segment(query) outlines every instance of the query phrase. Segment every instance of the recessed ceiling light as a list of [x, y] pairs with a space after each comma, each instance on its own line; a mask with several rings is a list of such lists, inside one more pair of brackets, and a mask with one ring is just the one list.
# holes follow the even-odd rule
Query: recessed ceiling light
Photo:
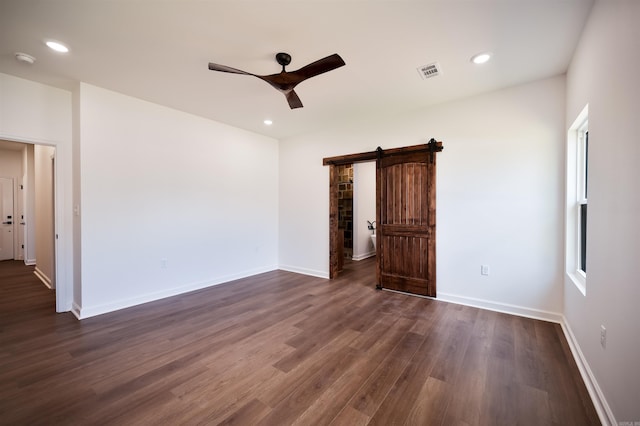
[[60, 53], [66, 53], [69, 51], [68, 47], [63, 44], [59, 42], [50, 40], [51, 41], [46, 41], [46, 45], [53, 50]]
[[268, 126], [272, 125], [273, 123], [273, 121], [268, 119], [265, 119], [263, 123]]
[[476, 64], [483, 64], [489, 61], [491, 57], [491, 54], [487, 52], [483, 52], [485, 53], [480, 53], [476, 55], [474, 55], [471, 59], [472, 62]]

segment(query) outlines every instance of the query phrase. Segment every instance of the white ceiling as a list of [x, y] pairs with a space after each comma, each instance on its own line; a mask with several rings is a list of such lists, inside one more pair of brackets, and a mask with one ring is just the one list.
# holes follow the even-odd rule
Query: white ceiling
[[[341, 121], [393, 115], [439, 103], [566, 72], [570, 60], [594, 0], [253, 0], [0, 0], [0, 72], [72, 90], [78, 80], [280, 139], [316, 130]], [[305, 106], [292, 111], [281, 93], [254, 77], [208, 71], [209, 61], [260, 74], [272, 74], [281, 71], [273, 56], [281, 50], [293, 56], [289, 71], [336, 52], [346, 61], [346, 66], [303, 82], [295, 89]], [[439, 61], [443, 75], [423, 81], [416, 68]], [[62, 40], [72, 51], [57, 55], [43, 44], [46, 39]], [[482, 67], [471, 63], [469, 57], [481, 51], [492, 51], [493, 59]], [[16, 61], [14, 52], [25, 52], [37, 58], [33, 66]], [[268, 128], [262, 122], [268, 117], [275, 123]]]

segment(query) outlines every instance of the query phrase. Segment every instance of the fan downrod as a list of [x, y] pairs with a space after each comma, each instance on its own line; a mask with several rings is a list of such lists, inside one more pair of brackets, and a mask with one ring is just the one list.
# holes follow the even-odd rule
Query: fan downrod
[[277, 62], [283, 67], [283, 71], [284, 71], [284, 67], [290, 64], [291, 60], [291, 56], [290, 55], [286, 53], [280, 52], [281, 53], [277, 53], [275, 57]]

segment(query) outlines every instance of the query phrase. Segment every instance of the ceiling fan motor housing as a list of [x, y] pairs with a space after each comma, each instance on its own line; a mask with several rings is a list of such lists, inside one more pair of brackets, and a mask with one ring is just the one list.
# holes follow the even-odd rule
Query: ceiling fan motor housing
[[290, 55], [286, 53], [281, 52], [276, 54], [276, 61], [281, 65], [284, 67], [290, 64], [291, 60], [291, 56]]

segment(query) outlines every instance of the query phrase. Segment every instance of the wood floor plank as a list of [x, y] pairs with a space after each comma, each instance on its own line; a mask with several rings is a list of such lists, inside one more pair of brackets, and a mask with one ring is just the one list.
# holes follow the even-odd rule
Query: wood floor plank
[[549, 397], [548, 393], [537, 388], [523, 384], [519, 384], [516, 389], [516, 410], [519, 423], [525, 425], [549, 425], [553, 424], [551, 417], [551, 413], [549, 405]]
[[361, 355], [350, 369], [334, 383], [296, 420], [295, 424], [304, 425], [308, 424], [321, 425], [329, 424], [336, 418], [342, 418], [341, 410], [347, 409], [347, 405], [356, 393], [373, 373], [387, 357], [390, 351], [396, 346], [409, 330], [412, 322], [404, 318], [396, 319], [387, 319], [388, 323], [395, 326], [385, 328], [383, 333], [375, 333], [375, 342], [364, 350], [354, 341], [349, 347], [358, 349]]
[[454, 311], [454, 315], [451, 315], [450, 321], [447, 321], [448, 327], [442, 329], [442, 333], [446, 336], [446, 343], [437, 354], [431, 369], [430, 376], [448, 383], [454, 383], [462, 364], [469, 341], [472, 337], [473, 326], [474, 322], [467, 319], [460, 319], [460, 312], [473, 312], [473, 319], [474, 321], [478, 311], [464, 306], [460, 306], [462, 309]]
[[433, 325], [429, 332], [424, 338], [420, 347], [396, 381], [384, 400], [370, 420], [372, 425], [384, 425], [392, 423], [403, 423], [416, 405], [422, 403], [417, 398], [429, 377], [434, 366], [438, 361], [441, 352], [447, 349], [447, 337], [454, 337], [447, 333], [449, 319], [455, 317], [453, 310], [447, 309], [451, 306], [445, 303], [442, 309], [437, 309], [437, 314], [431, 318]]
[[393, 348], [389, 354], [376, 370], [371, 375], [367, 381], [358, 391], [354, 396], [350, 405], [368, 416], [372, 416], [385, 399], [389, 391], [408, 363], [418, 349], [423, 339], [422, 336], [408, 332], [399, 343]]
[[343, 346], [335, 352], [327, 356], [326, 361], [315, 373], [307, 378], [300, 381], [292, 392], [284, 399], [277, 404], [269, 414], [258, 425], [286, 424], [292, 424], [311, 405], [339, 379], [357, 360], [360, 355], [354, 350], [347, 346]]
[[348, 408], [347, 404], [354, 394], [364, 383], [370, 371], [374, 368], [369, 357], [362, 355], [356, 359], [356, 360], [351, 368], [338, 378], [327, 388], [325, 392], [318, 396], [308, 407], [292, 424], [300, 426], [313, 425], [319, 426], [324, 425], [328, 425], [338, 417], [343, 410]]
[[556, 331], [559, 325], [539, 322], [535, 324], [537, 341], [545, 356], [540, 361], [542, 366], [545, 383], [545, 389], [549, 395], [549, 404], [552, 421], [556, 424], [565, 424], [570, 421], [585, 425], [596, 425], [600, 423], [594, 408], [590, 400], [585, 402], [586, 386], [577, 376], [577, 367], [570, 356], [564, 351], [560, 336]]
[[215, 424], [226, 419], [252, 400], [267, 392], [271, 383], [281, 381], [283, 373], [270, 365], [266, 365], [248, 372], [242, 377], [230, 380], [220, 380], [218, 372], [212, 372], [196, 381], [194, 386], [189, 387], [187, 391], [179, 395], [180, 399], [189, 403], [192, 408], [187, 412], [183, 412], [177, 423], [188, 424]]
[[275, 407], [290, 396], [298, 387], [302, 383], [312, 377], [325, 366], [327, 357], [333, 357], [338, 352], [345, 350], [351, 351], [349, 344], [356, 336], [357, 332], [350, 330], [343, 330], [335, 339], [316, 351], [308, 355], [304, 362], [300, 363], [293, 369], [281, 376], [281, 380], [273, 381], [267, 392], [259, 398], [271, 407]]
[[326, 322], [318, 321], [321, 327], [314, 327], [306, 329], [286, 342], [297, 349], [289, 355], [278, 362], [274, 366], [286, 372], [294, 368], [307, 358], [309, 354], [317, 350], [332, 340], [346, 328], [353, 330], [349, 325], [357, 321], [367, 313], [359, 309], [344, 313], [340, 317], [332, 320], [327, 328]]
[[329, 425], [336, 426], [363, 426], [369, 424], [369, 417], [364, 414], [358, 410], [348, 405]]
[[462, 390], [454, 393], [447, 407], [446, 416], [443, 424], [477, 424], [482, 409], [491, 347], [490, 342], [492, 338], [496, 316], [488, 311], [479, 311], [474, 326], [471, 337], [466, 348], [460, 370], [453, 384], [454, 388]]
[[429, 377], [424, 384], [417, 397], [416, 402], [411, 410], [408, 414], [405, 424], [412, 425], [438, 425], [445, 424], [443, 422], [446, 410], [453, 391], [451, 385], [445, 382], [435, 378]]
[[545, 389], [542, 365], [540, 365], [540, 353], [539, 353], [534, 322], [529, 320], [525, 321], [517, 318], [514, 321], [514, 349], [516, 352], [515, 362], [516, 372], [518, 382], [543, 390]]
[[246, 404], [219, 423], [217, 424], [222, 426], [231, 425], [244, 425], [255, 424], [271, 412], [270, 408], [259, 400], [254, 398], [250, 402]]
[[599, 421], [559, 325], [375, 289], [375, 258], [357, 262], [347, 261], [339, 279], [330, 281], [279, 270], [80, 321], [68, 313], [55, 314], [55, 293], [42, 285], [31, 268], [14, 261], [0, 262], [0, 424], [97, 424], [112, 425], [133, 424], [392, 425], [396, 424], [419, 425], [596, 425]]

